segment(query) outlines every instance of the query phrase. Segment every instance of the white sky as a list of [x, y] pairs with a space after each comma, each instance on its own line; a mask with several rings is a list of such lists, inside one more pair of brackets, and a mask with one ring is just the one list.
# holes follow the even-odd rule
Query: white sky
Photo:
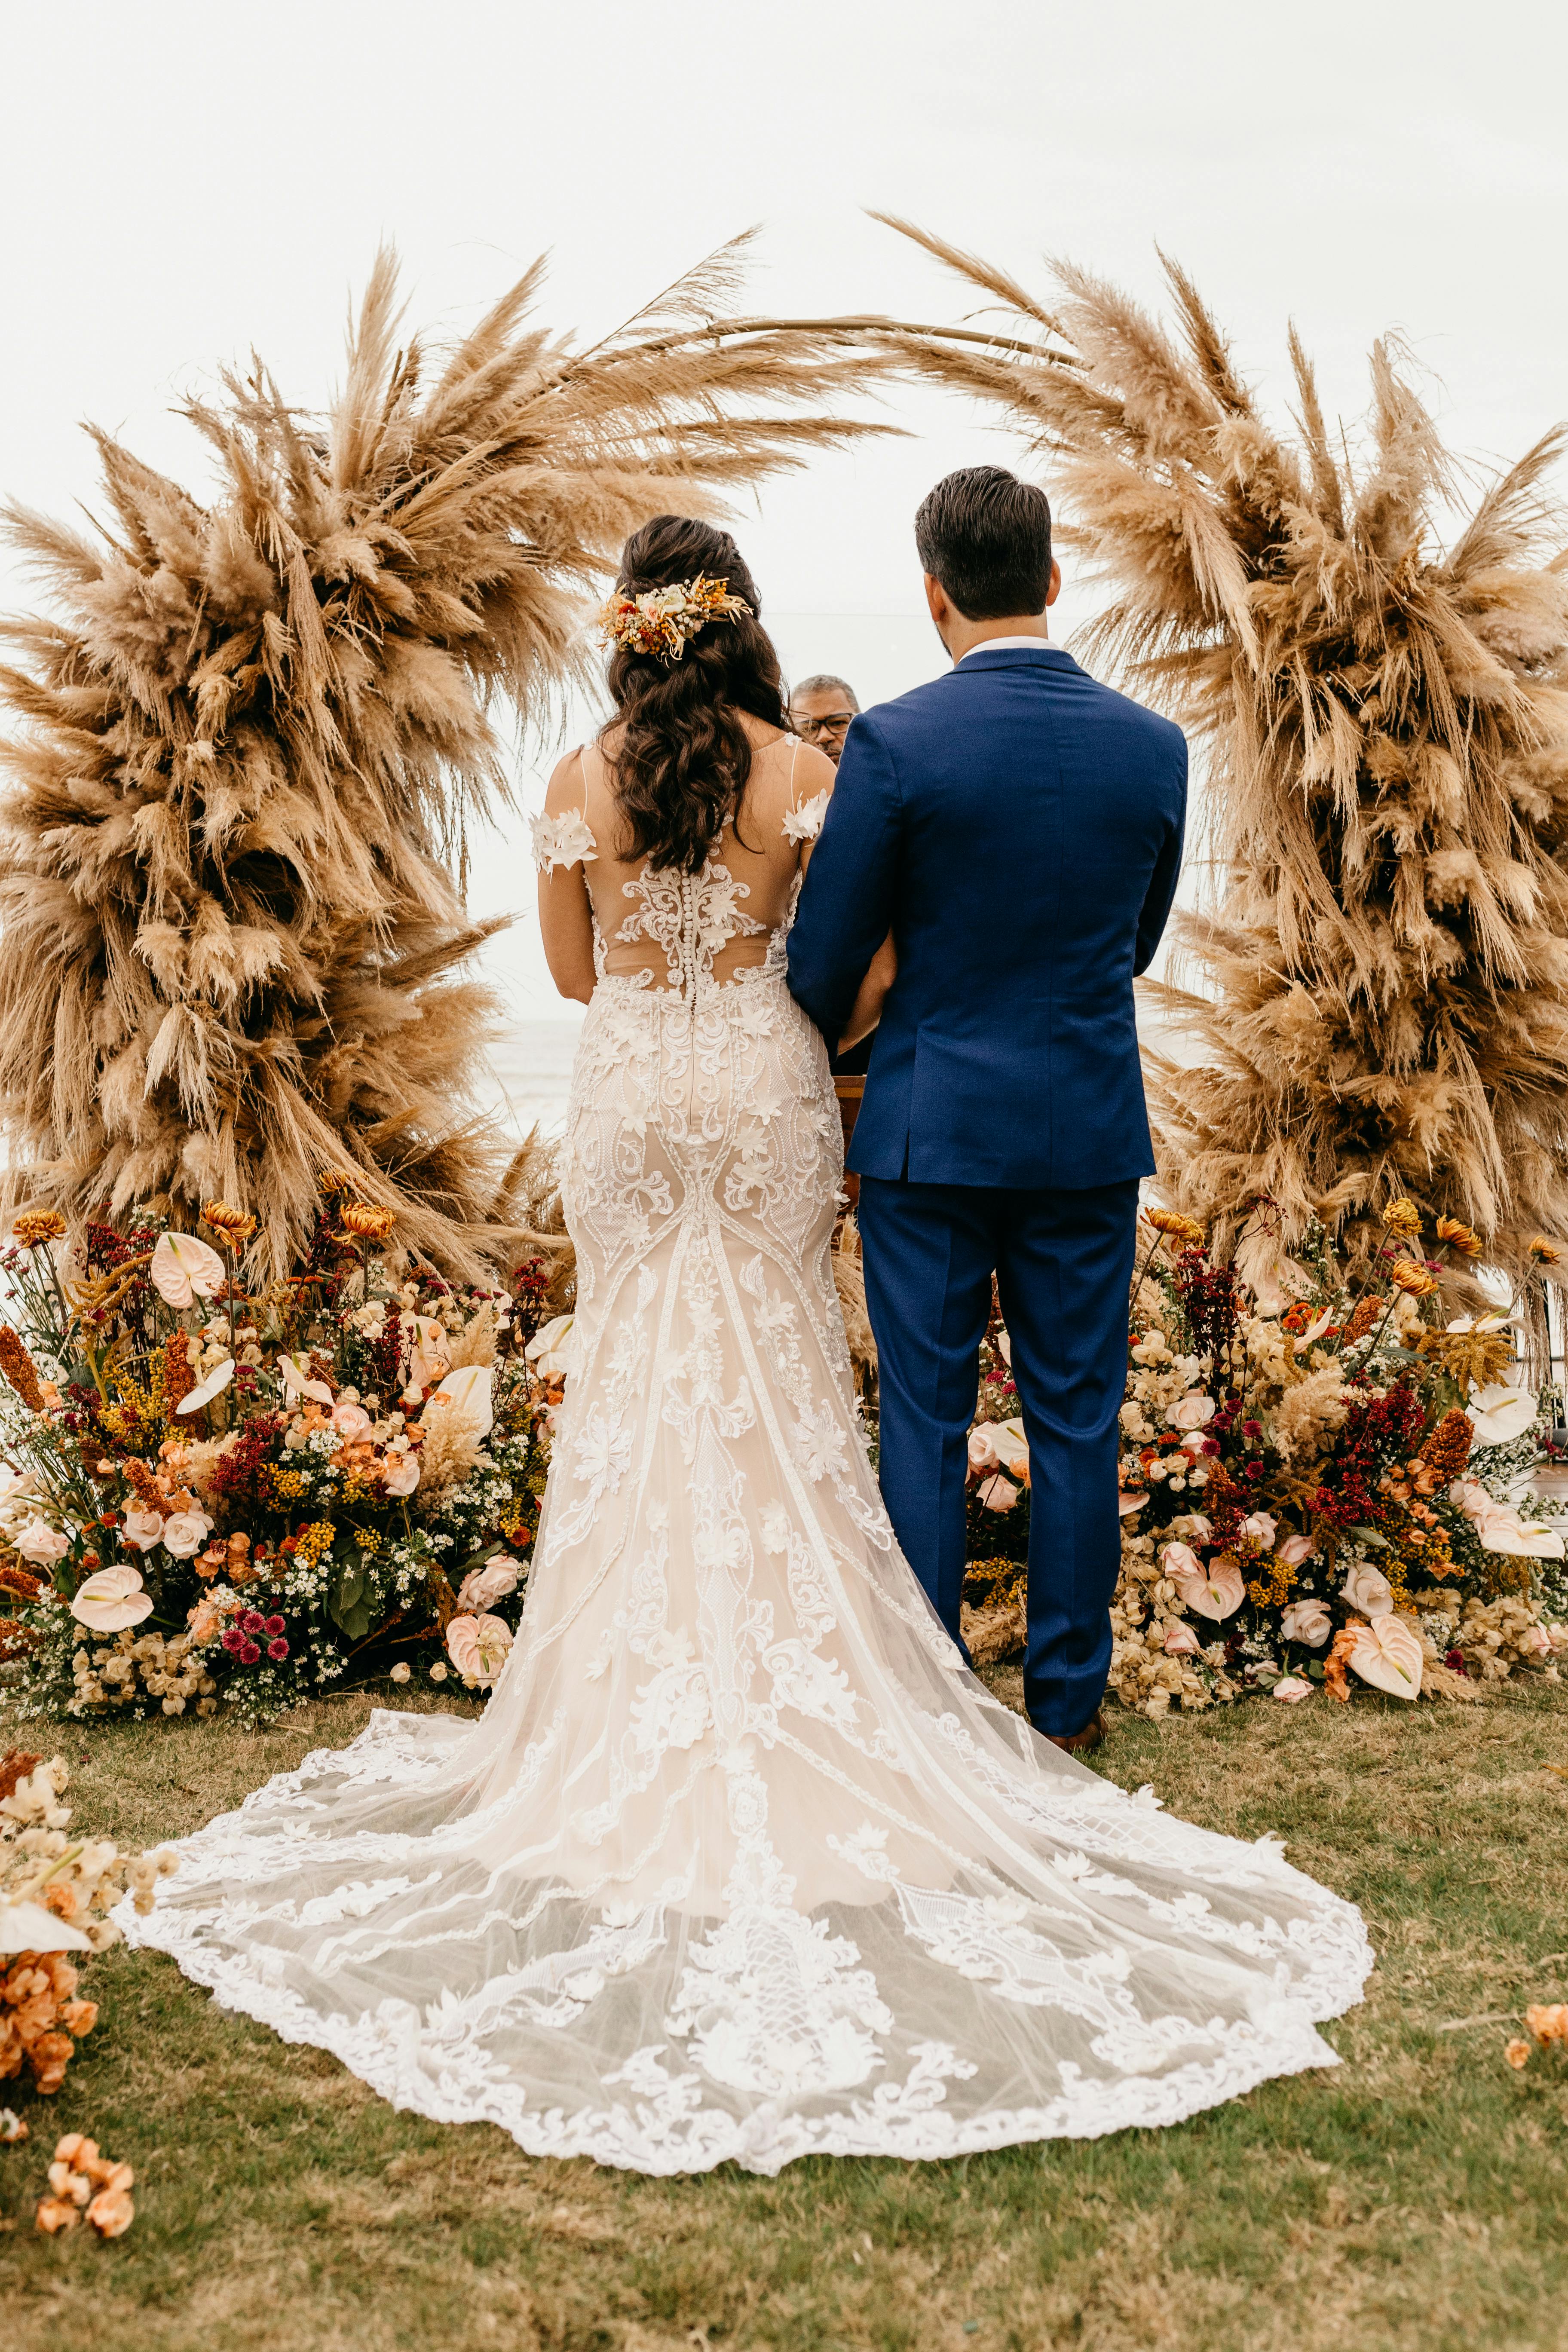
[[[338, 375], [345, 310], [384, 236], [402, 251], [414, 322], [463, 324], [543, 248], [553, 256], [543, 313], [554, 326], [602, 330], [737, 228], [767, 225], [752, 289], [757, 309], [956, 319], [964, 297], [931, 262], [862, 217], [868, 205], [909, 215], [1040, 283], [1045, 254], [1064, 255], [1157, 301], [1159, 245], [1185, 264], [1233, 336], [1243, 367], [1282, 397], [1284, 327], [1293, 316], [1319, 362], [1329, 411], [1359, 415], [1370, 341], [1393, 327], [1409, 341], [1453, 446], [1483, 459], [1511, 456], [1568, 409], [1568, 319], [1560, 257], [1568, 181], [1568, 23], [1560, 8], [1501, 0], [1481, 11], [1444, 0], [1298, 0], [1298, 5], [1042, 0], [795, 0], [788, 8], [735, 0], [599, 0], [588, 6], [425, 0], [79, 0], [55, 9], [0, 0], [0, 309], [10, 343], [0, 382], [0, 488], [53, 513], [94, 501], [88, 417], [200, 487], [200, 449], [170, 408], [218, 362], [260, 351], [291, 398], [313, 404]], [[868, 701], [931, 676], [942, 659], [921, 614], [909, 521], [922, 489], [951, 467], [1010, 449], [960, 403], [929, 393], [899, 394], [896, 415], [914, 437], [816, 462], [738, 523], [788, 668], [845, 667]], [[526, 913], [497, 964], [522, 1015], [556, 1013], [531, 936], [531, 879], [517, 839], [485, 844], [475, 903]], [[0, 603], [30, 593], [0, 558]], [[1058, 612], [1069, 627], [1088, 609], [1070, 582]]]

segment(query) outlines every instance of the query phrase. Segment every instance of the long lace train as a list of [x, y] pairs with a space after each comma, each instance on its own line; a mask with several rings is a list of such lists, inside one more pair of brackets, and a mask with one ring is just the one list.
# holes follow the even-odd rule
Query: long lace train
[[1173, 2122], [1275, 2075], [1335, 2062], [1315, 2024], [1356, 2002], [1371, 1958], [1358, 1912], [1289, 1865], [1274, 1844], [1241, 1844], [1170, 1818], [1044, 1743], [963, 1667], [897, 1549], [862, 1443], [828, 1256], [841, 1156], [824, 1048], [784, 987], [781, 935], [763, 965], [720, 985], [710, 962], [725, 932], [721, 866], [668, 911], [686, 961], [679, 989], [605, 978], [588, 1012], [574, 1081], [566, 1197], [579, 1261], [578, 1359], [567, 1392], [521, 1633], [483, 1720], [380, 1713], [347, 1750], [319, 1752], [192, 1838], [153, 1916], [124, 1923], [232, 2006], [336, 2055], [390, 2100], [439, 2120], [493, 2120], [531, 2151], [672, 2173], [731, 2160], [765, 2174], [810, 2151], [934, 2158], [1021, 2140]]

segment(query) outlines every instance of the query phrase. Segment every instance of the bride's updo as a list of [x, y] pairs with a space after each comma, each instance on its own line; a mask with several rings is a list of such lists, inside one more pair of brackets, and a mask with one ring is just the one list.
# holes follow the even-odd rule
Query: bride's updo
[[731, 535], [703, 521], [660, 515], [641, 527], [625, 544], [616, 590], [630, 597], [702, 576], [722, 582], [751, 611], [711, 620], [686, 643], [679, 660], [615, 646], [606, 678], [622, 730], [611, 764], [620, 810], [631, 835], [628, 857], [647, 857], [653, 868], [697, 873], [713, 850], [726, 819], [738, 816], [752, 766], [752, 748], [740, 717], [741, 712], [788, 731], [778, 657], [761, 623], [757, 587]]

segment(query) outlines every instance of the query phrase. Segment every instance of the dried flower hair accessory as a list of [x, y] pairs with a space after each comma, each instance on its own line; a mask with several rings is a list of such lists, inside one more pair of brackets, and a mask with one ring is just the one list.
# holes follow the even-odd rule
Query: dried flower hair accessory
[[714, 620], [751, 614], [752, 607], [742, 599], [727, 593], [728, 581], [700, 574], [691, 581], [668, 584], [634, 596], [616, 592], [603, 606], [600, 615], [600, 640], [633, 653], [655, 656], [668, 663], [681, 659], [687, 643]]

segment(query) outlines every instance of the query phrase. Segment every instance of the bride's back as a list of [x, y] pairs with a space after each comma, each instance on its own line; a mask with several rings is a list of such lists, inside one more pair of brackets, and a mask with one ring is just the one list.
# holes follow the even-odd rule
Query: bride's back
[[641, 991], [688, 995], [700, 986], [730, 984], [765, 965], [789, 919], [796, 886], [832, 786], [832, 769], [822, 754], [788, 733], [776, 653], [760, 622], [757, 587], [729, 534], [688, 518], [658, 517], [633, 535], [623, 553], [620, 582], [605, 612], [613, 648], [606, 678], [617, 711], [597, 740], [563, 761], [552, 779], [535, 834], [544, 947], [562, 992], [588, 1001], [600, 979], [629, 982]]
[[738, 812], [724, 821], [702, 866], [694, 874], [656, 866], [650, 855], [636, 855], [615, 780], [616, 730], [582, 753], [583, 813], [597, 849], [584, 876], [600, 940], [603, 972], [658, 987], [683, 987], [694, 964], [713, 982], [723, 982], [765, 961], [770, 940], [789, 918], [804, 843], [821, 817], [816, 801], [803, 801], [798, 785], [810, 770], [800, 742], [744, 715], [742, 721], [752, 745], [752, 767]]

